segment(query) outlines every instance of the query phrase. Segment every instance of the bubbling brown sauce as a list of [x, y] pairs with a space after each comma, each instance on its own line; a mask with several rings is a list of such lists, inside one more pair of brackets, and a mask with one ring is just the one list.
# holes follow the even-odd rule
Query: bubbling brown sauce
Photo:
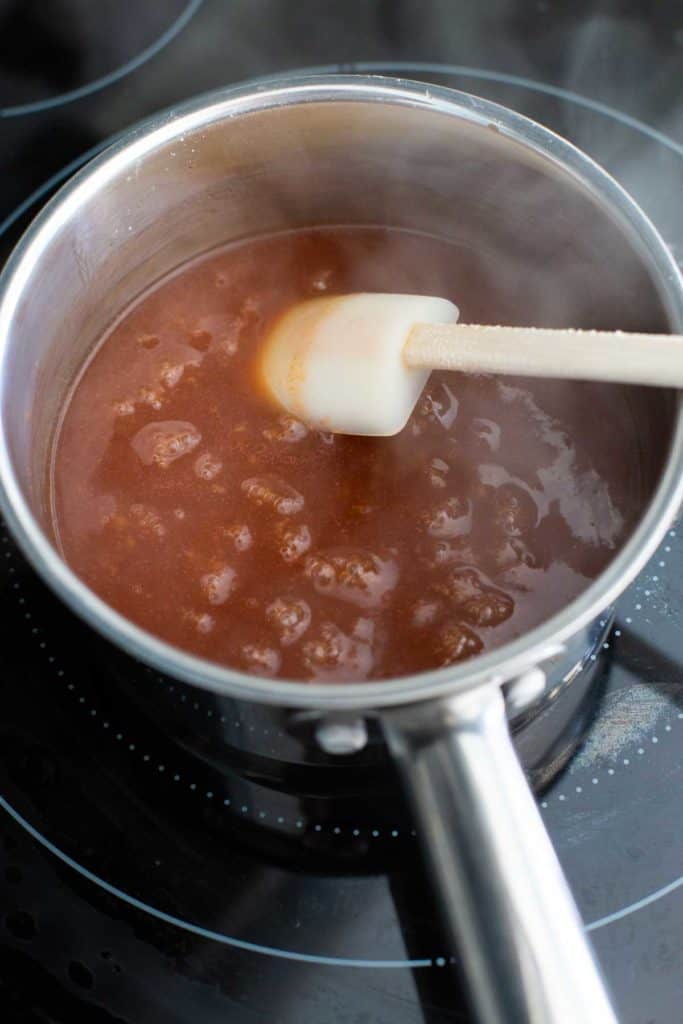
[[113, 327], [86, 366], [72, 392], [55, 444], [51, 480], [55, 532], [66, 560], [91, 588], [124, 616], [172, 644], [220, 663], [262, 675], [325, 682], [377, 679], [454, 664], [527, 631], [572, 600], [607, 563], [634, 515], [634, 496], [623, 482], [604, 475], [619, 450], [618, 415], [604, 431], [597, 403], [613, 391], [603, 386], [434, 373], [405, 429], [396, 438], [364, 438], [324, 434], [273, 408], [257, 381], [260, 342], [276, 316], [292, 303], [313, 295], [377, 290], [442, 295], [458, 303], [464, 323], [496, 316], [495, 304], [468, 272], [469, 254], [429, 236], [378, 228], [318, 228], [246, 241], [185, 266], [138, 301]]

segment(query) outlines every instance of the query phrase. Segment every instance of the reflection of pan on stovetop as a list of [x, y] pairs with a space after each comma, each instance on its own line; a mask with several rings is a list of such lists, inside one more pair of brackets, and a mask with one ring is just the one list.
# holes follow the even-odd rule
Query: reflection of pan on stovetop
[[[225, 744], [221, 759], [239, 754], [254, 783], [294, 782], [310, 801], [330, 793], [345, 776], [334, 761], [349, 758], [348, 787], [356, 796], [364, 765], [371, 779], [390, 752], [404, 784], [451, 935], [456, 941], [474, 1004], [485, 1023], [614, 1021], [576, 911], [511, 742], [508, 722], [519, 730], [520, 753], [528, 765], [557, 738], [545, 733], [554, 704], [587, 686], [581, 667], [601, 631], [596, 619], [633, 577], [658, 542], [679, 499], [683, 442], [676, 397], [668, 392], [629, 391], [632, 443], [625, 452], [648, 505], [638, 525], [611, 564], [578, 599], [539, 628], [496, 651], [448, 669], [383, 682], [324, 687], [258, 679], [192, 658], [139, 630], [97, 599], [62, 562], [48, 538], [42, 483], [52, 423], [76, 368], [107, 322], [150, 282], [207, 248], [236, 238], [298, 224], [378, 222], [459, 236], [461, 245], [483, 237], [512, 260], [539, 249], [572, 258], [573, 275], [528, 275], [526, 301], [530, 310], [564, 309], [577, 326], [657, 330], [683, 327], [683, 289], [667, 247], [617, 185], [571, 146], [511, 112], [464, 94], [377, 79], [329, 78], [217, 94], [152, 122], [99, 157], [75, 179], [30, 230], [8, 264], [0, 297], [0, 475], [6, 519], [33, 564], [67, 603], [121, 647], [189, 687], [213, 692], [221, 730], [203, 730]], [[596, 418], [596, 432], [610, 426], [609, 410]], [[189, 723], [183, 742], [198, 744]], [[123, 216], [131, 231], [112, 231]]]

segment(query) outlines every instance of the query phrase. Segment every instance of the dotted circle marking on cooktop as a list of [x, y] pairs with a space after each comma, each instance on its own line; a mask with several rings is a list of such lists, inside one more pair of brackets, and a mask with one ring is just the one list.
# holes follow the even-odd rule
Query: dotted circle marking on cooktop
[[[65, 682], [67, 692], [87, 711], [94, 725], [99, 725], [117, 743], [127, 747], [128, 751], [141, 757], [143, 764], [166, 776], [174, 783], [181, 783], [198, 796], [215, 802], [258, 821], [272, 820], [281, 826], [289, 826], [299, 830], [305, 828], [305, 822], [299, 818], [288, 819], [281, 814], [272, 813], [258, 807], [235, 803], [229, 798], [217, 794], [213, 789], [200, 788], [195, 781], [187, 781], [180, 772], [162, 762], [153, 762], [150, 754], [140, 752], [145, 749], [135, 738], [127, 735], [108, 718], [103, 718], [96, 707], [85, 707], [87, 701], [85, 696], [80, 694], [73, 682], [66, 682], [65, 672], [56, 662], [55, 656], [49, 653], [45, 640], [38, 640], [38, 645], [60, 682]], [[335, 836], [366, 836], [375, 839], [385, 836], [393, 839], [403, 835], [416, 836], [415, 829], [392, 827], [380, 828], [344, 826], [326, 823], [314, 825], [314, 831], [329, 833]], [[17, 592], [17, 602], [23, 609], [29, 609], [20, 583], [15, 581], [11, 588]], [[1, 535], [0, 540], [4, 546], [9, 544], [9, 537], [4, 522], [0, 521]], [[33, 624], [30, 628], [32, 637], [38, 638], [44, 630], [39, 626]], [[154, 673], [156, 679], [167, 686], [173, 692], [176, 685]], [[204, 710], [199, 701], [191, 701], [187, 705], [195, 711]], [[33, 612], [24, 610], [23, 615], [27, 622], [33, 621]], [[12, 559], [13, 551], [9, 548], [4, 554], [6, 559]], [[180, 702], [187, 702], [187, 694], [180, 694]], [[14, 566], [9, 566], [10, 574], [15, 572]], [[235, 720], [235, 725], [241, 726], [240, 720]], [[224, 716], [219, 716], [219, 720], [224, 720]], [[268, 734], [269, 730], [264, 730], [264, 734]]]
[[0, 108], [0, 118], [11, 118], [45, 111], [89, 96], [113, 84], [136, 71], [168, 46], [172, 41], [187, 25], [201, 7], [203, 0], [189, 0], [185, 8], [170, 26], [151, 44], [134, 57], [115, 70], [77, 88], [42, 100]]
[[[362, 829], [348, 825], [343, 828], [337, 824], [314, 824], [315, 832], [329, 831], [335, 836], [368, 834], [371, 838], [379, 838], [384, 833], [396, 839], [401, 833], [400, 828], [380, 829], [366, 826]], [[142, 753], [142, 762], [177, 783], [182, 782], [191, 792], [210, 800], [215, 798], [214, 790], [199, 789], [197, 783], [183, 778], [181, 774], [163, 763], [153, 763], [149, 753]], [[140, 745], [110, 723], [110, 719], [102, 719], [95, 706], [88, 709], [89, 717], [101, 725], [104, 731], [113, 736], [115, 741], [127, 747], [130, 753], [140, 755]], [[271, 818], [279, 825], [288, 825], [302, 830], [305, 823], [299, 818], [288, 821], [284, 816], [272, 814], [265, 810], [245, 804], [235, 806], [241, 815], [249, 815], [260, 822]], [[61, 681], [65, 678], [65, 671], [55, 665], [55, 657], [48, 653], [45, 641], [39, 641], [39, 646]], [[590, 768], [590, 783], [595, 786], [599, 784], [599, 775], [613, 776], [616, 769], [611, 766], [596, 774], [595, 768]], [[86, 705], [86, 697], [80, 694], [73, 682], [67, 682], [66, 690], [82, 705]], [[181, 692], [178, 699], [196, 712], [205, 711], [199, 700], [188, 702], [187, 695]], [[154, 678], [171, 692], [175, 692], [175, 684], [154, 672]], [[222, 802], [226, 808], [232, 807], [231, 799], [219, 797], [217, 803]], [[8, 545], [9, 539], [3, 522], [2, 544]], [[33, 625], [30, 631], [37, 638], [41, 632], [40, 626]], [[546, 810], [553, 801], [545, 799], [540, 804], [541, 809]], [[567, 801], [567, 795], [563, 792], [555, 800], [563, 803]], [[576, 785], [575, 791], [578, 796], [585, 791], [582, 785]], [[18, 603], [26, 608], [26, 597], [18, 596]], [[651, 744], [658, 745], [659, 737], [654, 735], [649, 738]], [[635, 753], [642, 757], [646, 749], [639, 745]], [[624, 758], [620, 764], [628, 767], [631, 763], [630, 758]], [[26, 620], [32, 620], [32, 613], [28, 610], [23, 613]], [[672, 726], [667, 722], [664, 726], [665, 733], [671, 732]], [[20, 584], [16, 581], [12, 588], [22, 593]], [[669, 539], [675, 537], [676, 531], [671, 529], [668, 534]], [[412, 838], [417, 834], [415, 829], [410, 829], [409, 833]], [[11, 558], [13, 552], [5, 551], [5, 558]], [[677, 720], [683, 721], [683, 713], [678, 713]], [[240, 728], [242, 723], [236, 719], [234, 724]], [[600, 626], [606, 625], [606, 620], [600, 620]], [[620, 630], [615, 630], [614, 635], [620, 634]], [[609, 643], [604, 643], [602, 647], [609, 647]], [[590, 659], [597, 658], [594, 653]], [[254, 726], [248, 726], [253, 732]], [[579, 773], [578, 780], [583, 777]]]
[[[133, 897], [90, 871], [52, 843], [26, 820], [1, 794], [0, 806], [23, 828], [51, 853], [92, 882], [130, 905], [167, 923], [221, 943], [277, 957], [327, 965], [381, 968], [439, 966], [446, 962], [443, 957], [415, 960], [359, 960], [351, 958], [326, 957], [315, 954], [306, 954], [253, 943], [222, 934], [176, 917]], [[683, 875], [635, 901], [587, 924], [586, 931], [594, 931], [617, 922], [673, 893], [683, 886]], [[111, 728], [112, 723], [105, 718], [100, 724], [119, 743], [124, 742], [124, 734]], [[55, 666], [55, 657], [49, 654], [44, 640], [38, 642], [51, 665]], [[79, 703], [86, 704], [85, 696], [78, 696], [73, 683], [67, 683], [67, 690], [77, 697]], [[590, 782], [596, 786], [601, 778], [592, 769]], [[600, 774], [608, 776], [615, 774], [615, 769], [610, 766]], [[9, 540], [3, 523], [2, 543], [7, 545]], [[380, 829], [367, 830], [374, 839], [380, 836]], [[667, 533], [667, 540], [675, 539], [677, 530], [673, 529]], [[41, 628], [33, 625], [30, 632], [39, 637]], [[637, 756], [643, 756], [646, 748], [640, 745], [636, 750]], [[659, 736], [654, 735], [649, 738], [653, 746], [659, 743]], [[56, 668], [57, 678], [64, 679], [64, 669]], [[672, 732], [671, 722], [665, 722], [664, 733]], [[343, 829], [334, 825], [332, 835], [340, 835]], [[157, 771], [166, 772], [166, 764], [156, 764]], [[250, 809], [247, 805], [241, 805], [240, 813], [249, 813]], [[23, 617], [30, 622], [33, 614], [26, 610]], [[195, 782], [189, 782], [189, 789], [194, 792], [198, 788]], [[304, 821], [298, 820], [294, 823], [297, 828], [304, 828]], [[151, 759], [149, 754], [143, 754], [143, 763], [149, 763]], [[22, 595], [17, 602], [25, 607], [27, 601]], [[683, 722], [683, 712], [678, 712], [676, 722]], [[97, 718], [97, 709], [91, 707], [90, 716]], [[204, 794], [209, 800], [215, 796], [212, 790]], [[566, 802], [566, 794], [559, 794], [558, 801]], [[138, 750], [136, 744], [128, 743], [130, 751]], [[392, 837], [398, 836], [399, 831], [395, 829], [389, 831]], [[630, 758], [623, 758], [622, 764], [630, 766]], [[576, 793], [583, 793], [583, 786], [575, 786]], [[15, 581], [12, 588], [21, 591], [20, 584]], [[541, 808], [548, 808], [548, 801], [541, 801]], [[180, 775], [175, 773], [172, 780], [180, 781]], [[359, 835], [361, 830], [351, 829], [353, 835]], [[9, 549], [4, 555], [11, 558], [12, 553]], [[258, 817], [265, 817], [266, 812], [258, 812]], [[314, 827], [319, 832], [323, 826]], [[278, 818], [279, 824], [285, 820]]]
[[[610, 106], [558, 87], [517, 76], [458, 65], [411, 62], [390, 63], [363, 62], [346, 65], [330, 65], [301, 69], [288, 75], [338, 72], [343, 71], [369, 73], [380, 71], [446, 74], [501, 82], [555, 96], [611, 118], [665, 146], [683, 158], [683, 146], [644, 123]], [[443, 966], [446, 962], [443, 957], [421, 960], [377, 961], [330, 958], [262, 946], [220, 934], [174, 917], [131, 896], [95, 875], [56, 847], [32, 826], [0, 795], [0, 804], [7, 813], [43, 846], [65, 863], [88, 879], [129, 904], [159, 919], [204, 937], [226, 944], [279, 957], [328, 965], [370, 967], [404, 967]], [[0, 224], [0, 236], [43, 196], [114, 139], [110, 139], [81, 155], [39, 187]], [[663, 898], [683, 886], [683, 875], [638, 900], [586, 925], [587, 931], [593, 931], [620, 920]], [[251, 81], [277, 80], [278, 76], [265, 76]], [[634, 604], [634, 612], [642, 612], [642, 601]], [[600, 779], [593, 774], [590, 784], [597, 785]], [[637, 756], [643, 756], [646, 748], [638, 747]], [[659, 743], [659, 737], [651, 736], [651, 743]], [[198, 9], [201, 0], [197, 0], [191, 13]], [[665, 732], [671, 731], [671, 723], [665, 723]], [[583, 786], [575, 786], [576, 793], [583, 792]], [[630, 759], [624, 758], [622, 764], [628, 767]], [[607, 768], [606, 775], [614, 774], [614, 769]], [[118, 740], [123, 740], [123, 734], [117, 733]], [[49, 662], [54, 662], [54, 656], [48, 656]], [[644, 597], [651, 597], [650, 593], [644, 591]], [[63, 669], [56, 673], [63, 677]], [[549, 806], [545, 800], [540, 806]], [[671, 530], [669, 537], [677, 535]]]

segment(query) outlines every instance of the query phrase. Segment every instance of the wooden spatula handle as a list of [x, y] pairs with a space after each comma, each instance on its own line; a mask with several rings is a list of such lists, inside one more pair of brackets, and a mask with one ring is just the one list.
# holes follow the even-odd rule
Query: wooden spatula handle
[[526, 376], [594, 380], [676, 387], [683, 388], [683, 336], [565, 329], [549, 329], [457, 324], [415, 324], [402, 351], [408, 366], [469, 372], [512, 374]]

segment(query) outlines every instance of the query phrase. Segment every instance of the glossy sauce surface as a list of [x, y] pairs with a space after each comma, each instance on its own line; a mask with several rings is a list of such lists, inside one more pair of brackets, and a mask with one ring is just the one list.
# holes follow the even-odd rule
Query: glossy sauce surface
[[259, 674], [326, 682], [381, 678], [453, 664], [522, 633], [565, 605], [606, 565], [633, 518], [637, 503], [633, 481], [608, 476], [622, 446], [620, 410], [611, 410], [612, 431], [596, 430], [596, 403], [617, 393], [604, 386], [434, 374], [404, 432], [391, 439], [328, 436], [274, 410], [258, 383], [259, 343], [275, 317], [294, 301], [314, 295], [376, 290], [443, 295], [461, 306], [461, 320], [486, 322], [490, 304], [467, 273], [467, 253], [430, 237], [384, 228], [323, 228], [247, 241], [189, 264], [143, 297], [111, 330], [78, 380], [56, 439], [51, 480], [55, 530], [65, 558], [93, 590], [128, 618], [173, 644], [210, 659]]

